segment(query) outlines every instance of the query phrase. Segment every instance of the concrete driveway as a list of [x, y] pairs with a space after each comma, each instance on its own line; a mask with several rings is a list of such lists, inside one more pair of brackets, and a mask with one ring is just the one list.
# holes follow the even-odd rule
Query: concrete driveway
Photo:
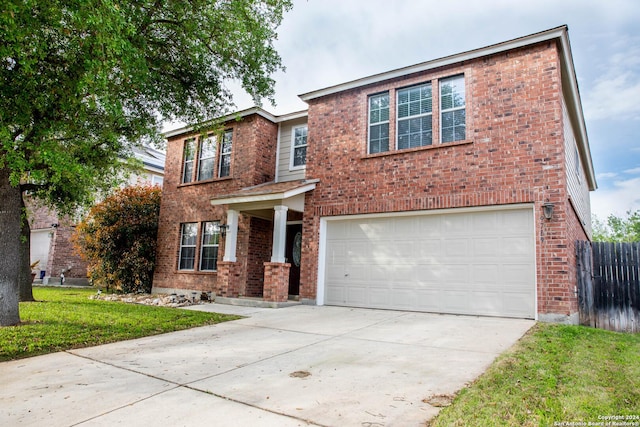
[[140, 339], [9, 362], [0, 363], [0, 426], [110, 426], [115, 425], [156, 426], [401, 426], [422, 425], [439, 410], [424, 401], [433, 396], [453, 394], [480, 375], [500, 353], [516, 342], [535, 322], [527, 320], [508, 319], [302, 305], [278, 309], [265, 309], [208, 304], [196, 307], [210, 311], [243, 314], [251, 317], [236, 321]]

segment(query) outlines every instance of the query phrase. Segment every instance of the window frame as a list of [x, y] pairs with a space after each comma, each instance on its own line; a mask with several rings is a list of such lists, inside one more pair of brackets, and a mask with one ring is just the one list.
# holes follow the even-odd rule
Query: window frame
[[[219, 259], [219, 248], [221, 235], [220, 230], [220, 221], [203, 221], [200, 228], [201, 232], [200, 245], [200, 256], [198, 264], [199, 268], [198, 271], [209, 272], [217, 272], [217, 263]], [[203, 268], [203, 264], [205, 248], [215, 248], [215, 259], [213, 268]], [[215, 243], [205, 243], [205, 239], [207, 235], [206, 230], [207, 224], [212, 224], [214, 228], [214, 232], [210, 235], [215, 237]]]
[[[389, 90], [369, 95], [367, 98], [367, 154], [375, 154], [390, 152], [390, 116], [391, 110], [390, 99], [391, 99]], [[386, 124], [387, 132], [387, 145], [386, 150], [382, 150], [381, 146], [379, 151], [373, 152], [371, 151], [372, 143], [372, 126], [381, 126]], [[372, 110], [372, 103], [373, 99], [383, 97], [387, 98], [387, 120], [380, 120], [374, 123], [371, 122]], [[378, 138], [378, 142], [383, 139]]]
[[[419, 148], [433, 145], [433, 97], [433, 82], [430, 80], [418, 84], [396, 89], [395, 94], [396, 107], [395, 140], [395, 150], [405, 150], [415, 148]], [[400, 148], [400, 122], [409, 121], [416, 119], [420, 119], [428, 117], [431, 123], [430, 132], [430, 140], [428, 144], [421, 143], [420, 145], [413, 147], [409, 140], [409, 146]], [[418, 114], [410, 115], [410, 107], [408, 107], [408, 115], [401, 118], [400, 115], [401, 110], [400, 105], [400, 99], [401, 93], [405, 91], [409, 92], [413, 89], [418, 89], [422, 90], [423, 87], [428, 87], [432, 96], [428, 98], [430, 103], [429, 112], [425, 113], [419, 112]], [[407, 104], [411, 105], [411, 100], [409, 99]], [[418, 102], [422, 102], [423, 98], [420, 98]], [[411, 137], [411, 131], [407, 136]], [[424, 132], [419, 133], [423, 134]]]
[[[438, 79], [439, 98], [438, 102], [439, 112], [439, 144], [446, 144], [464, 141], [467, 139], [467, 119], [466, 112], [467, 100], [466, 79], [464, 74], [457, 74]], [[442, 91], [443, 85], [447, 80], [462, 79], [462, 84], [464, 105], [456, 107], [454, 106], [445, 110], [442, 105], [443, 100]], [[464, 111], [465, 116], [464, 123], [464, 138], [460, 139], [455, 139], [455, 133], [456, 125], [453, 126], [453, 131], [454, 139], [447, 141], [443, 140], [444, 132], [443, 134], [444, 113], [454, 113], [454, 118], [457, 111]]]
[[[178, 271], [195, 271], [196, 251], [198, 239], [198, 222], [186, 222], [180, 224], [179, 250], [178, 257]], [[185, 230], [186, 226], [195, 226], [195, 236], [193, 236], [194, 244], [185, 244]], [[193, 249], [193, 256], [191, 260], [192, 264], [190, 268], [183, 267], [183, 260], [187, 260], [190, 258], [183, 256], [185, 249]]]
[[[194, 172], [195, 160], [197, 153], [198, 148], [197, 143], [197, 138], [194, 137], [185, 139], [183, 145], [182, 168], [182, 173], [181, 184], [188, 184], [194, 182]], [[186, 158], [191, 151], [192, 154], [191, 159]], [[190, 170], [187, 168], [187, 164], [191, 164]], [[188, 148], [190, 146], [193, 148], [190, 152]], [[189, 172], [187, 175], [187, 170]]]
[[[218, 151], [217, 143], [217, 138], [215, 134], [209, 134], [203, 138], [198, 138], [198, 144], [197, 155], [198, 161], [196, 173], [196, 177], [195, 181], [204, 181], [216, 178], [216, 162]], [[211, 172], [210, 177], [202, 178], [202, 166], [203, 162], [208, 160], [212, 161], [211, 162]], [[203, 149], [204, 143], [211, 141], [213, 148], [213, 156], [203, 157], [202, 155], [204, 151]]]
[[[298, 125], [292, 127], [291, 132], [291, 144], [289, 168], [291, 170], [297, 170], [306, 168], [306, 159], [308, 143], [308, 124]], [[303, 147], [305, 151], [304, 163], [300, 165], [295, 165], [295, 161], [296, 157], [295, 154], [297, 149], [302, 149]], [[305, 132], [304, 139], [305, 143], [300, 145], [296, 145], [296, 131], [304, 128]]]
[[[233, 129], [228, 129], [223, 132], [222, 136], [222, 140], [220, 144], [217, 178], [225, 178], [231, 176], [232, 157], [233, 137]], [[228, 164], [228, 168], [223, 169], [223, 163], [225, 158], [229, 158]], [[225, 152], [225, 147], [229, 148]], [[227, 172], [223, 176], [223, 171]], [[226, 144], [228, 141], [228, 145]]]

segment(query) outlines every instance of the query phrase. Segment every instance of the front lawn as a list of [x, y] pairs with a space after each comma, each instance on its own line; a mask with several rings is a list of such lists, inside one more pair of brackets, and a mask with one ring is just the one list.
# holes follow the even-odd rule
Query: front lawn
[[20, 303], [21, 325], [0, 328], [0, 361], [5, 361], [65, 350], [90, 346], [136, 338], [238, 319], [238, 316], [234, 316], [162, 307], [149, 306], [97, 300], [90, 300], [89, 296], [96, 293], [95, 289], [39, 287], [34, 287], [33, 292], [36, 302]]
[[640, 334], [624, 334], [583, 327], [540, 323], [533, 328], [509, 351], [501, 355], [477, 381], [460, 392], [451, 406], [443, 409], [429, 426], [539, 426], [582, 425], [640, 425]]

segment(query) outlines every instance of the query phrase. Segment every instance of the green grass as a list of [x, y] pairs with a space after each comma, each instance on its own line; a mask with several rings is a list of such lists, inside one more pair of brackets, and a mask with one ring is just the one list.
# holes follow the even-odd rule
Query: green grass
[[629, 417], [615, 422], [640, 423], [640, 370], [640, 334], [624, 334], [578, 326], [570, 326], [550, 324], [537, 324], [512, 349], [500, 356], [476, 382], [461, 391], [454, 400], [452, 405], [444, 409], [429, 425], [440, 426], [552, 426], [556, 423], [607, 423], [600, 417], [616, 415]]
[[95, 294], [95, 289], [35, 287], [32, 291], [37, 302], [20, 303], [21, 324], [17, 326], [0, 328], [0, 362], [71, 349], [91, 346], [180, 330], [205, 325], [209, 325], [240, 318], [235, 316], [201, 312], [171, 308], [139, 305], [88, 299], [90, 295]]

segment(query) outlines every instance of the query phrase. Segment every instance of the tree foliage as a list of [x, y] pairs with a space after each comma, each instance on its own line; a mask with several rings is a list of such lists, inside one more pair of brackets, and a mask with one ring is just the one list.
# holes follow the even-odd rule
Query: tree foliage
[[612, 214], [607, 217], [606, 224], [594, 215], [592, 219], [593, 237], [593, 241], [614, 242], [640, 242], [640, 210], [633, 211], [629, 210], [626, 214], [626, 218], [617, 216]]
[[[120, 164], [119, 159], [131, 155], [130, 144], [158, 138], [159, 123], [163, 120], [180, 120], [193, 125], [227, 113], [232, 106], [232, 96], [226, 84], [236, 80], [258, 101], [265, 98], [273, 101], [273, 73], [284, 67], [272, 44], [284, 13], [291, 7], [291, 0], [5, 0], [0, 11], [0, 194], [7, 194], [0, 211], [0, 246], [6, 254], [18, 254], [20, 241], [11, 230], [20, 228], [20, 202], [5, 206], [12, 190], [22, 195], [26, 191], [62, 213], [73, 213], [78, 205], [90, 203], [98, 188], [110, 188]], [[0, 263], [0, 326], [19, 322], [13, 296], [18, 290], [18, 278], [13, 270]], [[21, 262], [17, 255], [5, 264]]]
[[151, 292], [156, 250], [156, 243], [161, 194], [160, 188], [156, 186], [133, 186], [121, 189], [93, 207], [86, 218], [77, 225], [74, 243], [77, 250], [89, 264], [88, 273], [94, 285], [126, 292]]

